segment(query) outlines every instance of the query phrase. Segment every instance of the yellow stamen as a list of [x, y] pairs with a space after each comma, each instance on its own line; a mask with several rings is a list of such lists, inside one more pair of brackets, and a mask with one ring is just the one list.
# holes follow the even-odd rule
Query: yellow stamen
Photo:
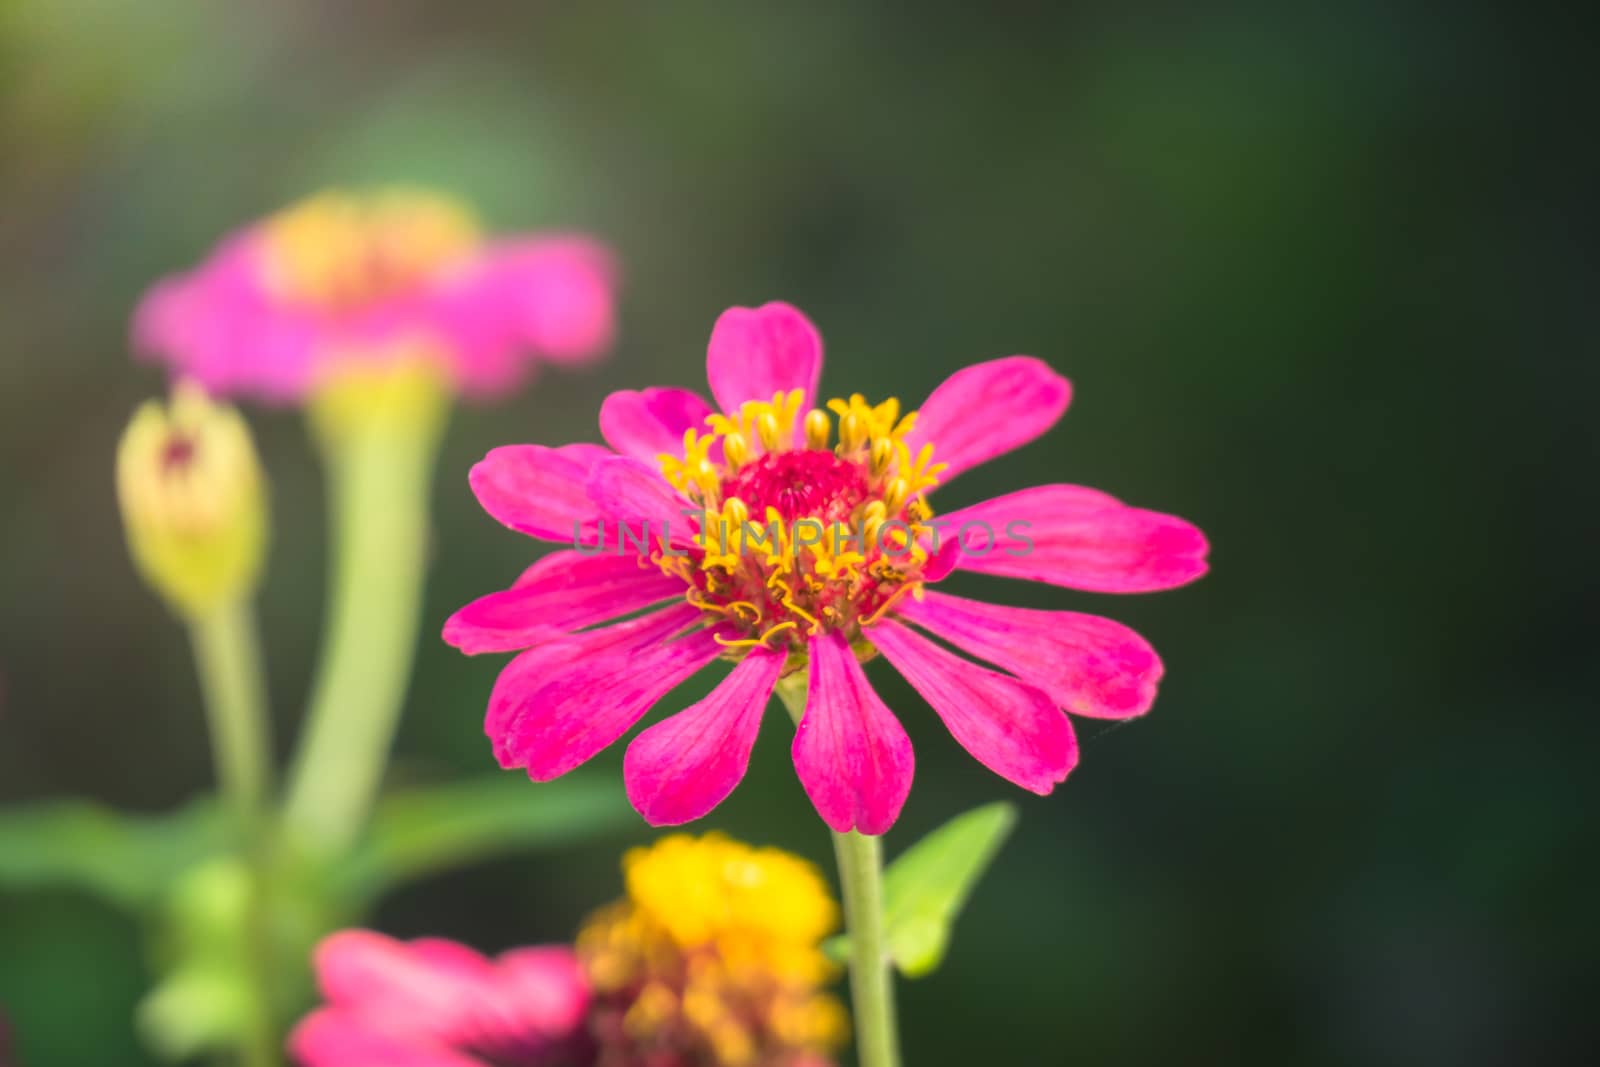
[[903, 507], [909, 494], [909, 486], [905, 477], [896, 477], [889, 484], [883, 496], [883, 503], [886, 513], [890, 516], [897, 516]]
[[840, 450], [842, 455], [849, 455], [859, 450], [867, 435], [867, 427], [858, 415], [854, 413], [846, 413], [839, 419], [840, 443]]
[[823, 410], [813, 409], [806, 416], [804, 424], [807, 446], [811, 450], [823, 450], [827, 448], [831, 430], [831, 421]]
[[749, 443], [742, 433], [734, 432], [727, 435], [723, 441], [723, 453], [729, 472], [735, 472], [746, 463], [749, 457]]
[[752, 638], [732, 640], [726, 639], [720, 634], [713, 633], [713, 640], [720, 645], [727, 648], [752, 648], [762, 644], [762, 638]]
[[921, 588], [922, 582], [902, 584], [869, 618], [862, 621], [861, 626], [864, 628], [869, 627], [881, 619], [890, 609], [897, 602], [908, 593]]
[[885, 437], [873, 438], [870, 451], [870, 476], [875, 481], [883, 477], [895, 455], [894, 441]]
[[779, 451], [780, 443], [779, 428], [777, 418], [771, 411], [763, 412], [757, 417], [756, 424], [757, 434], [764, 448], [769, 452]]
[[792, 620], [789, 620], [779, 623], [762, 633], [758, 643], [765, 644], [773, 635], [790, 628], [797, 628], [799, 625]]

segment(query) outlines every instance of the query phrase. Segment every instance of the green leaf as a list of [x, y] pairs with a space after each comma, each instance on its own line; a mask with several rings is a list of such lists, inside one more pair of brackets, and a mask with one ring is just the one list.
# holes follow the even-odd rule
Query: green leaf
[[612, 776], [574, 774], [537, 786], [518, 773], [393, 793], [380, 802], [370, 831], [342, 867], [341, 880], [358, 896], [372, 895], [395, 884], [492, 855], [534, 847], [545, 847], [619, 832], [641, 824]]
[[901, 971], [910, 978], [932, 973], [943, 959], [955, 920], [982, 874], [992, 861], [1015, 823], [1016, 809], [1009, 803], [996, 803], [977, 808], [950, 821], [904, 852], [887, 869], [884, 882], [884, 919], [889, 952]]
[[167, 815], [154, 817], [119, 814], [89, 802], [73, 800], [41, 803], [0, 812], [0, 888], [21, 890], [57, 886], [85, 889], [131, 910], [151, 906], [181, 871], [227, 846], [226, 822], [210, 800], [198, 801]]

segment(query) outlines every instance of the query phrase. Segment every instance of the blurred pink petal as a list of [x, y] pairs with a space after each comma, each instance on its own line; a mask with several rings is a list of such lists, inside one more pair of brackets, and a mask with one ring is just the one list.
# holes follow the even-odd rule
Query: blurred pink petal
[[288, 1041], [291, 1054], [303, 1067], [496, 1067], [513, 1062], [520, 1067], [560, 1067], [587, 1039], [581, 1028], [588, 1000], [587, 986], [576, 958], [564, 947], [521, 948], [490, 961], [464, 945], [436, 938], [407, 943], [365, 930], [345, 930], [324, 939], [312, 960], [327, 1006], [314, 1011], [295, 1028]]

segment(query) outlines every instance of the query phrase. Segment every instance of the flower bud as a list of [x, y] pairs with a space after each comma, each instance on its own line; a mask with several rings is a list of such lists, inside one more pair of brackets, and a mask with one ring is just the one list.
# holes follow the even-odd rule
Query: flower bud
[[180, 383], [167, 407], [149, 401], [136, 412], [120, 442], [117, 460], [117, 491], [131, 554], [142, 576], [180, 615], [193, 620], [252, 593], [257, 581], [265, 551], [267, 510], [264, 479], [247, 425], [234, 408], [213, 403], [197, 384]]

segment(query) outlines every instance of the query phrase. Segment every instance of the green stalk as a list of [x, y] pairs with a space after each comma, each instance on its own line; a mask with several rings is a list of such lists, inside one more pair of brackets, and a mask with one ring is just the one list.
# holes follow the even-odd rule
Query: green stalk
[[[851, 943], [850, 978], [858, 1059], [861, 1067], [899, 1067], [899, 1057], [891, 966], [887, 951], [883, 915], [883, 871], [881, 838], [853, 832], [832, 834], [838, 868], [848, 935]], [[776, 692], [797, 726], [804, 713], [808, 675], [803, 671], [780, 680]]]
[[246, 602], [234, 602], [190, 622], [190, 633], [206, 708], [214, 761], [220, 788], [234, 818], [252, 880], [244, 936], [250, 994], [241, 1054], [246, 1067], [273, 1067], [278, 1061], [269, 922], [270, 832], [267, 810], [271, 773], [271, 752], [259, 642], [252, 614]]
[[379, 788], [408, 686], [419, 628], [427, 532], [427, 502], [438, 428], [378, 417], [320, 427], [329, 479], [333, 585], [325, 630], [322, 661], [313, 687], [307, 728], [291, 773], [284, 819], [296, 839], [333, 853], [347, 849], [361, 832]]

